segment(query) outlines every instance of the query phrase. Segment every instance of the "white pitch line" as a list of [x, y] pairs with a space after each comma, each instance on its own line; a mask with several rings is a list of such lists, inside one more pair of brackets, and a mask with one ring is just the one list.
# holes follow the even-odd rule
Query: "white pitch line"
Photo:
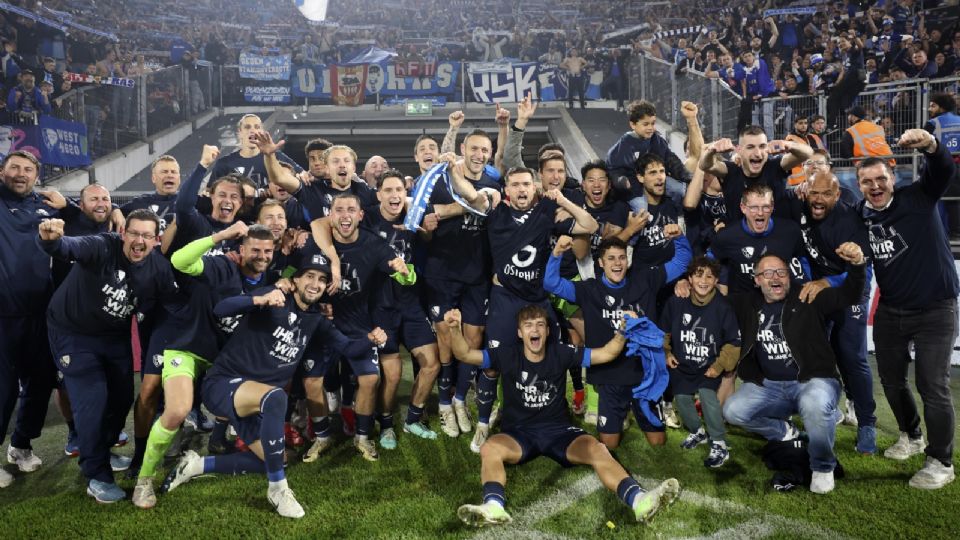
[[[532, 530], [533, 525], [563, 511], [604, 486], [594, 474], [586, 474], [571, 485], [537, 501], [513, 516], [514, 521], [506, 526], [486, 529], [473, 536], [471, 540], [569, 540], [565, 535]], [[774, 533], [777, 529], [802, 530], [807, 537], [834, 540], [849, 539], [835, 531], [817, 526], [807, 522], [761, 511], [735, 502], [714, 497], [684, 489], [680, 499], [691, 504], [712, 509], [721, 512], [734, 512], [752, 514], [759, 517], [704, 537], [693, 537], [685, 540], [744, 538], [761, 538]], [[640, 483], [650, 489], [659, 485], [660, 481], [644, 477], [635, 477]]]

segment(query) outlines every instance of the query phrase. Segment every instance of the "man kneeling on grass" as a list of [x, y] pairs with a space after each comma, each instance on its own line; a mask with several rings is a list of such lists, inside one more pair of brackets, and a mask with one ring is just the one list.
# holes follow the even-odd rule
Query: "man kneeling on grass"
[[450, 328], [452, 353], [462, 362], [499, 372], [503, 383], [503, 416], [501, 433], [491, 436], [480, 448], [484, 502], [480, 505], [463, 505], [458, 510], [458, 517], [466, 523], [477, 526], [509, 523], [513, 519], [504, 511], [506, 474], [504, 464], [520, 464], [544, 454], [564, 466], [591, 465], [602, 482], [633, 510], [637, 520], [643, 522], [650, 520], [660, 508], [673, 502], [680, 493], [677, 479], [668, 479], [651, 491], [645, 492], [602, 443], [571, 423], [566, 400], [566, 381], [568, 368], [603, 364], [617, 358], [627, 339], [619, 332], [601, 348], [593, 349], [562, 345], [548, 346], [549, 325], [546, 310], [530, 304], [518, 312], [518, 333], [523, 346], [502, 346], [487, 350], [470, 349], [462, 334], [460, 310], [449, 310], [444, 316], [444, 323]]

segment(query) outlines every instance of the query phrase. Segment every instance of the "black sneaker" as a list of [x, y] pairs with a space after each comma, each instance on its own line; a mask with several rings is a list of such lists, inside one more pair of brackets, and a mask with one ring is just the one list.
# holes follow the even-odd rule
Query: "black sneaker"
[[689, 450], [696, 448], [699, 445], [704, 444], [708, 441], [708, 436], [702, 427], [697, 432], [689, 434], [686, 438], [680, 445], [681, 448]]

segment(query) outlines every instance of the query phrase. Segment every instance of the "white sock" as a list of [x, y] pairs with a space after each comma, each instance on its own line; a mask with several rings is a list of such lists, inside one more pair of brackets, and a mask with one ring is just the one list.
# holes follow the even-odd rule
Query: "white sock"
[[274, 482], [268, 480], [268, 492], [273, 493], [287, 488], [288, 486], [287, 480], [285, 478], [281, 480]]
[[452, 408], [452, 404], [439, 404], [439, 409], [440, 411], [451, 410]]

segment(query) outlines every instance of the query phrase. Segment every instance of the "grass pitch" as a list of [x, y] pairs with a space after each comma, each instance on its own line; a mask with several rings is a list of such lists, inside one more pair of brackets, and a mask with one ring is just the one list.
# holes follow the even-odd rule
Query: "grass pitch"
[[[762, 441], [737, 429], [730, 429], [731, 460], [720, 470], [705, 469], [706, 445], [690, 452], [678, 448], [686, 432], [669, 429], [667, 447], [650, 448], [634, 426], [616, 455], [646, 488], [671, 475], [679, 479], [685, 491], [681, 499], [646, 526], [635, 524], [631, 513], [584, 468], [564, 469], [545, 458], [508, 470], [507, 507], [515, 522], [504, 529], [480, 530], [465, 527], [454, 515], [459, 504], [480, 502], [479, 458], [469, 451], [469, 435], [426, 442], [402, 433], [397, 451], [380, 450], [381, 461], [371, 464], [358, 458], [349, 439], [342, 437], [333, 452], [308, 465], [293, 457], [287, 470], [289, 481], [307, 512], [302, 520], [281, 519], [267, 501], [264, 476], [201, 477], [159, 499], [158, 507], [143, 512], [128, 501], [101, 506], [85, 495], [85, 482], [74, 460], [62, 454], [67, 429], [52, 404], [47, 426], [34, 448], [45, 464], [37, 473], [17, 474], [14, 485], [0, 491], [0, 521], [3, 538], [375, 538], [379, 539], [544, 538], [884, 538], [931, 540], [956, 537], [960, 494], [960, 481], [933, 493], [910, 489], [906, 481], [924, 463], [921, 455], [901, 463], [878, 457], [861, 457], [854, 452], [855, 428], [839, 425], [835, 449], [848, 474], [827, 497], [812, 494], [802, 488], [782, 495], [770, 487], [771, 474], [758, 459]], [[896, 440], [897, 427], [875, 378], [880, 452]], [[959, 369], [953, 368], [955, 398], [960, 396]], [[410, 382], [406, 374], [399, 401], [405, 404]], [[120, 479], [119, 484], [131, 494], [134, 482]], [[433, 402], [431, 424], [439, 431]], [[205, 441], [198, 437], [190, 443], [202, 449]], [[406, 407], [401, 407], [396, 421], [401, 423]], [[132, 444], [119, 452], [132, 453]], [[132, 413], [127, 431], [132, 434]]]

